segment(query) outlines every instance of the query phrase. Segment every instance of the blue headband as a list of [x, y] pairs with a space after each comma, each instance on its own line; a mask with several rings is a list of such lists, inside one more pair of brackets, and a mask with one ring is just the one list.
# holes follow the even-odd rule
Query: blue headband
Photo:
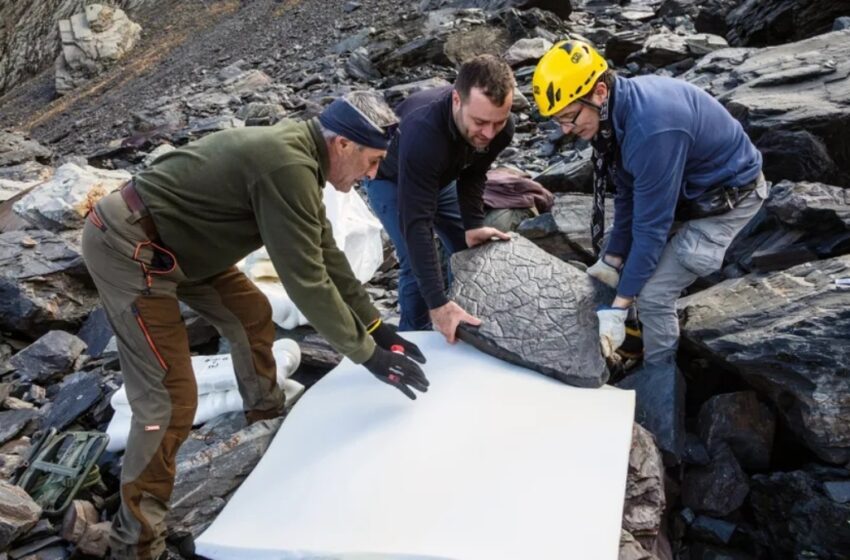
[[377, 125], [347, 101], [341, 98], [337, 98], [320, 113], [319, 120], [324, 128], [363, 146], [376, 149], [386, 150], [397, 126], [397, 122], [382, 128]]

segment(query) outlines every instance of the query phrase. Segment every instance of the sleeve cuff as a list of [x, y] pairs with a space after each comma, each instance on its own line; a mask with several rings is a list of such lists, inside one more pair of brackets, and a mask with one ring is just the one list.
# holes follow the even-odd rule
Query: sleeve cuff
[[374, 341], [371, 336], [367, 336], [362, 346], [357, 350], [347, 355], [348, 358], [353, 362], [357, 364], [361, 364], [370, 358], [374, 352], [376, 346]]

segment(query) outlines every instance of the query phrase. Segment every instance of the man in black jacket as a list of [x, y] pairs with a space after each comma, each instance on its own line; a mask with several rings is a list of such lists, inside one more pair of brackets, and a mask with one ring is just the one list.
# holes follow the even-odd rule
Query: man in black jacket
[[375, 178], [365, 184], [369, 201], [391, 238], [400, 264], [399, 299], [401, 310], [400, 330], [427, 330], [433, 326], [451, 342], [455, 342], [455, 332], [460, 322], [477, 325], [481, 322], [446, 297], [440, 264], [433, 239], [435, 230], [448, 254], [486, 242], [492, 238], [507, 239], [507, 234], [490, 227], [484, 227], [483, 192], [487, 170], [500, 152], [511, 143], [514, 127], [510, 112], [513, 99], [514, 77], [508, 65], [489, 54], [472, 59], [461, 66], [454, 85], [422, 91], [411, 95], [395, 109], [402, 121]]

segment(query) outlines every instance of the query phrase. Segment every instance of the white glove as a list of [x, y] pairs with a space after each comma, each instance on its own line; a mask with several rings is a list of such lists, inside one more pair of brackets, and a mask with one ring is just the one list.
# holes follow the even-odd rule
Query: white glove
[[587, 269], [587, 274], [597, 279], [607, 285], [613, 288], [617, 288], [620, 280], [620, 276], [617, 269], [600, 258], [597, 262]]
[[616, 350], [623, 344], [626, 335], [625, 328], [625, 322], [628, 315], [628, 309], [608, 306], [598, 308], [597, 313], [599, 324], [599, 332], [601, 349], [602, 355], [606, 358], [610, 358], [614, 355]]

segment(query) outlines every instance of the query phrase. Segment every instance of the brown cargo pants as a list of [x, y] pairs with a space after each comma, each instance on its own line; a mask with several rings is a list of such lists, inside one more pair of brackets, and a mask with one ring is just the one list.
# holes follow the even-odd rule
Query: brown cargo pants
[[234, 267], [204, 281], [188, 281], [171, 251], [148, 238], [138, 221], [144, 216], [130, 210], [118, 191], [102, 199], [89, 214], [82, 237], [82, 253], [116, 335], [123, 379], [133, 416], [121, 473], [121, 506], [114, 519], [110, 541], [113, 558], [152, 559], [164, 552], [165, 521], [175, 476], [175, 455], [191, 429], [197, 405], [197, 386], [191, 366], [188, 338], [178, 305], [180, 299], [215, 326], [232, 344], [233, 364], [249, 421], [276, 416], [283, 409], [284, 397], [276, 382], [276, 367], [272, 352], [274, 332], [269, 301], [244, 274]]

